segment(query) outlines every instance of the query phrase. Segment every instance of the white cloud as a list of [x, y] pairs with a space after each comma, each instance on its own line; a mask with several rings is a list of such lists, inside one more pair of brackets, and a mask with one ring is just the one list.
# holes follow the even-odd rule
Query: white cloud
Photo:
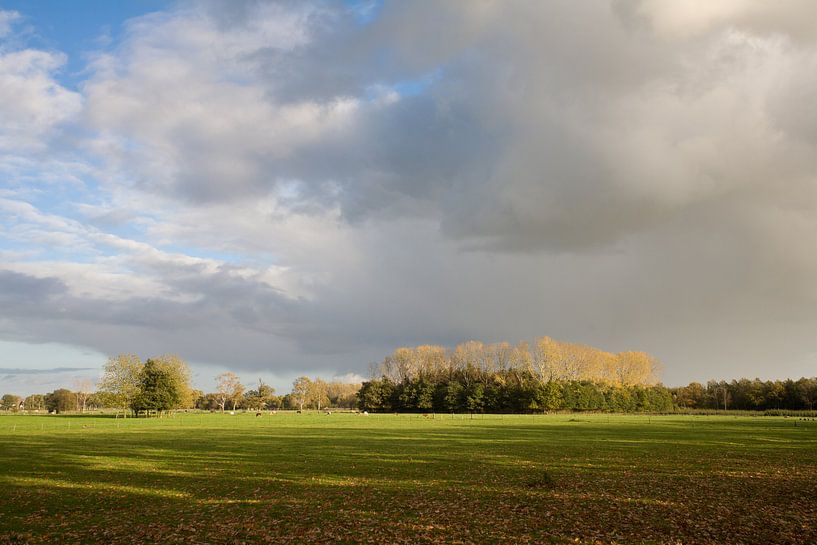
[[[572, 2], [452, 4], [392, 3], [365, 24], [339, 6], [193, 3], [129, 22], [124, 38], [94, 59], [79, 94], [61, 88], [54, 76], [64, 60], [60, 54], [25, 49], [0, 55], [0, 78], [6, 73], [17, 123], [0, 130], [12, 149], [0, 165], [16, 182], [1, 193], [4, 238], [22, 246], [4, 252], [5, 306], [0, 332], [8, 337], [69, 342], [108, 351], [177, 352], [200, 364], [279, 374], [364, 372], [368, 363], [396, 345], [428, 342], [451, 343], [470, 338], [514, 341], [543, 334], [616, 350], [647, 349], [665, 360], [669, 382], [717, 376], [797, 374], [813, 348], [817, 228], [815, 81], [817, 34], [804, 26], [809, 3], [724, 2], [700, 4], [613, 2], [610, 7]], [[69, 122], [83, 124], [72, 141], [53, 138]], [[67, 188], [59, 204], [48, 198], [55, 185]], [[419, 81], [421, 91], [401, 94], [401, 85]]]
[[7, 153], [13, 150], [34, 151], [44, 149], [44, 139], [50, 136], [59, 125], [69, 120], [78, 113], [81, 107], [81, 95], [63, 88], [54, 78], [54, 74], [65, 62], [65, 56], [61, 54], [29, 49], [19, 51], [0, 52], [0, 117], [3, 121], [0, 131], [0, 149]]
[[0, 38], [3, 38], [10, 34], [12, 30], [13, 24], [20, 19], [20, 14], [15, 11], [4, 10], [0, 10]]

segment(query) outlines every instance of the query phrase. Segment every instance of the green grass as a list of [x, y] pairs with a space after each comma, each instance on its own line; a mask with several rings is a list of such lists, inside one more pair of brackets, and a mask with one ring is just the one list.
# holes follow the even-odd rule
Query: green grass
[[817, 423], [775, 418], [692, 416], [663, 417], [587, 415], [450, 417], [425, 418], [418, 415], [280, 414], [257, 418], [253, 415], [182, 414], [173, 418], [130, 420], [82, 416], [0, 416], [0, 543], [211, 543], [574, 543], [817, 543]]

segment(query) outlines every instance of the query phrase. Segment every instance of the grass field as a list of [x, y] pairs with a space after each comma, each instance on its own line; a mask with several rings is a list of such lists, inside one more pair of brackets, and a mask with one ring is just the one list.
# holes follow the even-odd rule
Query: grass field
[[450, 417], [425, 418], [417, 415], [281, 414], [267, 416], [187, 414], [165, 419], [118, 420], [83, 416], [0, 416], [0, 543], [198, 543], [680, 543], [817, 543], [817, 423], [792, 419], [697, 416], [669, 417], [585, 415]]

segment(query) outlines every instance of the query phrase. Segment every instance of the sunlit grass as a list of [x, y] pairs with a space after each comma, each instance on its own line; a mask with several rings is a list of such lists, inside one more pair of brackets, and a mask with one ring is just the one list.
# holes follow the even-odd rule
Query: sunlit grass
[[817, 423], [780, 418], [619, 415], [435, 415], [434, 419], [411, 415], [293, 414], [270, 415], [179, 414], [172, 418], [141, 420], [78, 416], [0, 416], [0, 543], [73, 543], [200, 542], [225, 543], [411, 543], [434, 542], [513, 543], [575, 540], [607, 543], [654, 542], [734, 543], [817, 542]]

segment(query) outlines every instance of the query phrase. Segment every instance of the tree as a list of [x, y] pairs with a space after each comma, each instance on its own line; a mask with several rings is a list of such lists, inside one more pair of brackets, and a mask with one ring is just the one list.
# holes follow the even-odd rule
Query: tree
[[705, 404], [705, 399], [706, 397], [704, 387], [699, 383], [693, 382], [688, 385], [689, 386], [677, 388], [675, 392], [675, 402], [679, 407], [690, 408], [703, 408]]
[[261, 379], [259, 379], [259, 386], [257, 390], [250, 390], [244, 394], [244, 398], [242, 402], [245, 408], [261, 410], [267, 408], [272, 408], [277, 405], [277, 400], [274, 394], [275, 390], [270, 386], [263, 383]]
[[227, 403], [232, 401], [234, 411], [236, 405], [244, 390], [239, 378], [235, 373], [229, 372], [225, 372], [216, 377], [218, 403], [223, 413]]
[[484, 405], [484, 385], [480, 383], [476, 383], [469, 386], [465, 391], [465, 405], [467, 410], [471, 412], [478, 412], [482, 410]]
[[108, 408], [117, 406], [113, 401], [111, 394], [104, 392], [97, 391], [88, 396], [87, 403], [88, 407], [101, 408]]
[[539, 395], [537, 400], [540, 409], [548, 411], [561, 409], [563, 401], [561, 389], [557, 383], [553, 381], [549, 381], [540, 388]]
[[329, 402], [327, 383], [319, 378], [317, 378], [310, 383], [308, 396], [310, 403], [314, 404], [319, 412], [322, 406], [327, 406]]
[[302, 411], [304, 405], [309, 401], [312, 388], [311, 386], [312, 382], [308, 377], [304, 376], [297, 378], [293, 383], [293, 389], [291, 394], [292, 398], [297, 405], [300, 411]]
[[208, 410], [212, 411], [221, 407], [219, 400], [218, 394], [213, 393], [209, 393], [198, 397], [195, 403], [195, 408], [203, 410]]
[[714, 408], [718, 409], [721, 404], [724, 410], [727, 410], [732, 398], [731, 392], [729, 390], [729, 385], [724, 381], [719, 382], [713, 381], [709, 381], [707, 384], [707, 391], [713, 400], [714, 402]]
[[75, 406], [75, 397], [73, 393], [66, 389], [59, 389], [45, 395], [45, 404], [49, 412], [62, 413], [69, 411]]
[[175, 408], [188, 408], [194, 406], [196, 398], [194, 391], [190, 385], [190, 369], [186, 362], [181, 358], [174, 354], [165, 354], [153, 359], [157, 366], [161, 367], [174, 383], [179, 392], [180, 398], [180, 402]]
[[363, 382], [360, 389], [357, 394], [359, 409], [365, 411], [387, 411], [393, 409], [392, 400], [395, 394], [395, 385], [389, 379], [385, 378], [381, 380], [376, 379]]
[[651, 385], [656, 382], [656, 378], [659, 368], [659, 363], [654, 357], [644, 352], [630, 352], [619, 353], [618, 357], [616, 378], [618, 383], [624, 385], [633, 385], [637, 384], [646, 385]]
[[126, 411], [132, 406], [134, 398], [140, 393], [140, 378], [144, 365], [138, 356], [134, 355], [121, 354], [116, 356], [110, 357], [104, 368], [103, 375], [98, 385], [100, 390], [111, 395], [114, 404]]
[[801, 401], [808, 410], [814, 410], [815, 401], [817, 401], [817, 379], [810, 379], [802, 378], [796, 382], [797, 388], [797, 392]]
[[334, 407], [351, 408], [355, 408], [357, 401], [357, 392], [362, 388], [360, 384], [337, 382], [331, 382], [327, 384], [327, 393], [330, 405]]
[[546, 336], [535, 340], [533, 354], [530, 362], [532, 365], [532, 372], [543, 384], [555, 380], [562, 380], [565, 378], [564, 374], [563, 363], [565, 359], [562, 344]]
[[81, 412], [85, 412], [88, 400], [93, 390], [93, 382], [88, 379], [78, 379], [74, 381], [77, 410]]
[[410, 410], [417, 410], [426, 411], [432, 409], [435, 387], [433, 383], [429, 380], [424, 378], [419, 378], [415, 380], [406, 380], [403, 384], [399, 385], [400, 391], [398, 398], [403, 408]]
[[144, 411], [153, 411], [164, 412], [178, 408], [183, 404], [186, 391], [184, 386], [171, 368], [157, 360], [148, 359], [144, 366], [140, 375], [140, 388], [139, 392], [132, 401], [132, 408], [135, 412]]
[[29, 411], [39, 411], [45, 409], [45, 396], [40, 394], [32, 394], [25, 399], [24, 404], [24, 408]]
[[447, 383], [444, 390], [444, 394], [443, 403], [446, 410], [453, 413], [460, 410], [462, 406], [463, 388], [459, 382], [455, 381]]
[[5, 394], [0, 401], [0, 408], [9, 411], [9, 410], [18, 411], [20, 404], [22, 400], [19, 396], [11, 394]]

